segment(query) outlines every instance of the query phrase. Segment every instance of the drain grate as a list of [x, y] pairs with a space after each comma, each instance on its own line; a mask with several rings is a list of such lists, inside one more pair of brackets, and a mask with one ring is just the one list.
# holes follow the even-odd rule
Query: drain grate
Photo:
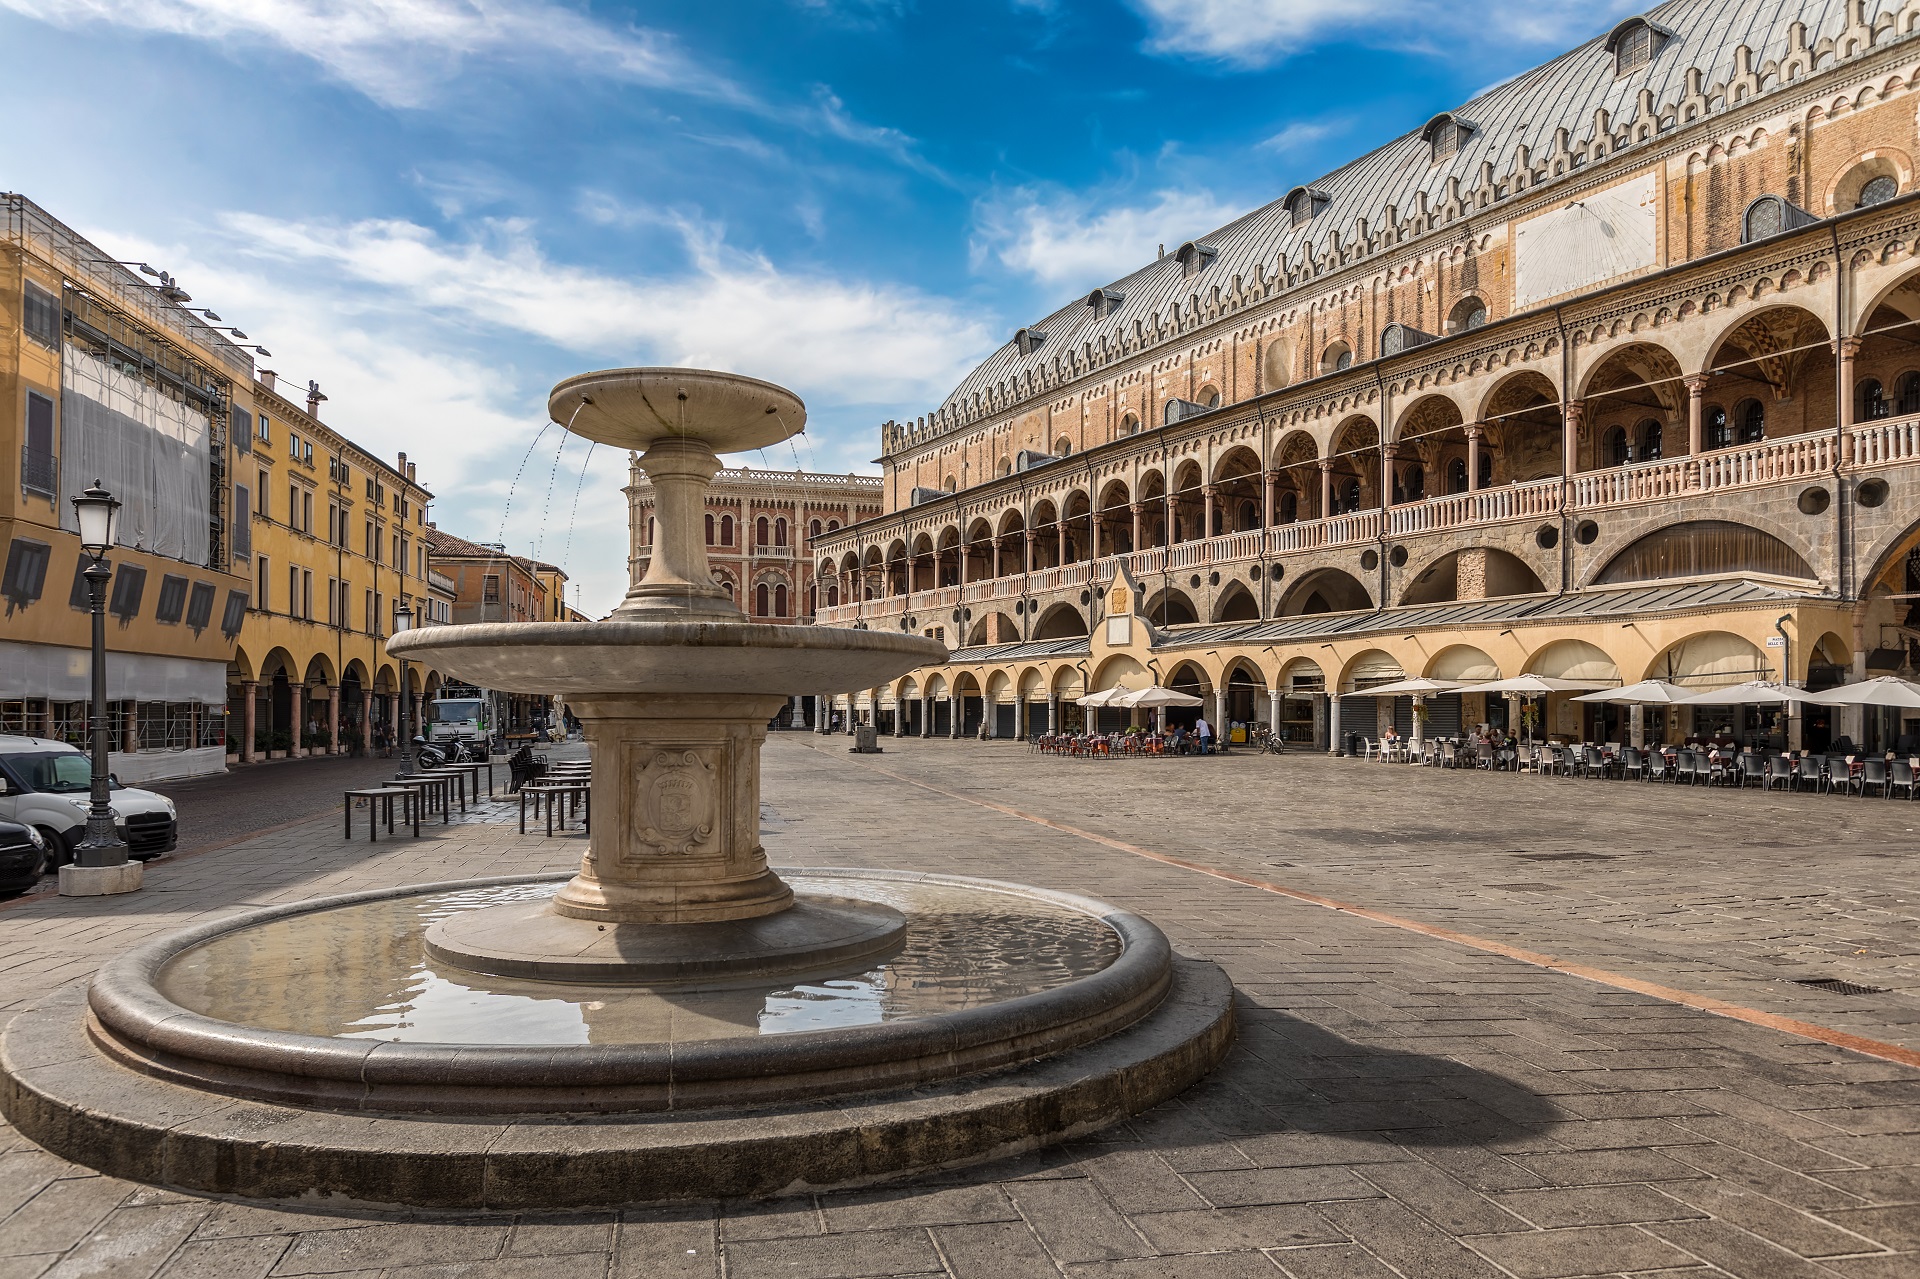
[[1554, 853], [1516, 853], [1511, 855], [1519, 859], [1537, 862], [1557, 862], [1613, 860], [1613, 856], [1579, 851]]
[[1796, 979], [1796, 984], [1832, 993], [1847, 995], [1864, 995], [1885, 993], [1885, 988], [1874, 987], [1834, 978], [1823, 978], [1819, 979]]

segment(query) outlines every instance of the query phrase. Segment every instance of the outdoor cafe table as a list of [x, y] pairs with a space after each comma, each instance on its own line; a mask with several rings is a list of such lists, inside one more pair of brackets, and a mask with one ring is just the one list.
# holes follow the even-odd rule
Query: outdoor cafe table
[[490, 759], [482, 761], [449, 762], [437, 767], [432, 771], [455, 771], [464, 773], [472, 779], [473, 798], [478, 802], [480, 795], [479, 772], [484, 769], [486, 773], [486, 795], [488, 799], [493, 799], [494, 785], [493, 763]]
[[464, 813], [467, 809], [467, 791], [469, 779], [473, 781], [476, 803], [478, 798], [478, 778], [472, 778], [467, 765], [448, 764], [400, 776], [411, 778], [444, 780], [452, 787], [457, 788], [459, 803]]
[[420, 792], [419, 802], [427, 806], [425, 811], [430, 812], [435, 804], [439, 807], [445, 825], [450, 819], [449, 812], [452, 796], [453, 778], [428, 774], [397, 776], [389, 781], [390, 785], [412, 788]]
[[345, 838], [352, 839], [352, 815], [355, 799], [366, 799], [368, 808], [370, 843], [376, 840], [382, 802], [390, 836], [394, 831], [394, 798], [402, 798], [402, 820], [412, 825], [415, 837], [419, 836], [419, 795], [414, 789], [398, 786], [376, 786], [345, 789]]
[[[591, 791], [586, 781], [528, 782], [519, 790], [519, 833], [525, 834], [528, 795], [534, 798], [536, 819], [544, 801], [547, 837], [553, 834], [554, 810], [564, 801], [571, 807], [577, 807], [575, 801], [585, 799], [585, 821], [582, 829], [590, 829], [591, 817]], [[567, 812], [563, 811], [560, 819], [561, 829], [565, 830]]]

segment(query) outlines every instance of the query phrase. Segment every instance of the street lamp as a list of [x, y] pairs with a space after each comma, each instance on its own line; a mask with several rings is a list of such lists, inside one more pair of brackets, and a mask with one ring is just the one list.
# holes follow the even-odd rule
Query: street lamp
[[[89, 589], [91, 621], [91, 795], [84, 839], [74, 851], [74, 866], [62, 870], [61, 892], [71, 895], [93, 895], [131, 891], [140, 887], [139, 864], [129, 862], [126, 845], [117, 835], [110, 802], [109, 733], [106, 704], [106, 589], [112, 571], [105, 559], [116, 544], [121, 503], [102, 487], [97, 478], [93, 486], [73, 499], [81, 546], [90, 561], [82, 572]], [[111, 873], [88, 874], [95, 869]]]
[[[413, 764], [408, 710], [411, 698], [407, 680], [408, 672], [407, 659], [403, 655], [399, 659], [400, 687], [400, 709], [399, 714], [403, 772], [411, 772]], [[410, 630], [414, 614], [403, 598], [395, 602], [393, 628], [395, 636]]]

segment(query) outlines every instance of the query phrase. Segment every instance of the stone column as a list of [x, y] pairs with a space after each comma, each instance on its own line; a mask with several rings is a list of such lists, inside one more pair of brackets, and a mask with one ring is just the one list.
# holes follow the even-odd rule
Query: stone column
[[969, 544], [963, 540], [956, 547], [957, 569], [957, 582], [961, 592], [961, 597], [964, 602], [965, 588], [968, 583]]
[[815, 723], [813, 727], [816, 734], [825, 735], [829, 732], [828, 726], [830, 719], [830, 700], [823, 695], [816, 693], [813, 697]]
[[983, 696], [983, 729], [987, 739], [992, 740], [997, 737], [997, 700], [989, 699]]
[[1131, 544], [1134, 551], [1142, 550], [1142, 532], [1143, 504], [1138, 502], [1130, 503], [1131, 529]]
[[1046, 731], [1051, 734], [1058, 733], [1060, 729], [1059, 710], [1059, 699], [1057, 694], [1050, 692], [1047, 701], [1047, 710]]
[[1058, 550], [1057, 566], [1063, 566], [1068, 562], [1069, 536], [1068, 524], [1064, 514], [1056, 514], [1056, 526]]
[[1279, 470], [1266, 470], [1264, 474], [1262, 516], [1262, 529], [1273, 527], [1277, 506], [1277, 490], [1280, 474]]
[[949, 692], [948, 699], [950, 715], [950, 739], [957, 740], [961, 737], [963, 699], [955, 694]]
[[1028, 732], [1029, 704], [1024, 696], [1017, 693], [1015, 703], [1015, 737], [1019, 740], [1025, 740], [1032, 735]]
[[1383, 443], [1381, 447], [1380, 475], [1381, 491], [1379, 506], [1384, 510], [1393, 504], [1394, 492], [1394, 463], [1397, 457], [1397, 446], [1391, 443]]
[[1480, 452], [1484, 429], [1481, 424], [1475, 423], [1464, 427], [1467, 443], [1467, 489], [1469, 493], [1478, 491], [1480, 487]]
[[328, 716], [329, 750], [330, 754], [338, 754], [340, 750], [340, 725], [339, 721], [340, 705], [340, 690], [338, 684], [331, 684], [327, 686], [328, 700]]
[[1277, 738], [1281, 731], [1281, 716], [1282, 694], [1278, 688], [1269, 688], [1268, 692], [1269, 702], [1269, 730]]
[[255, 762], [255, 742], [257, 727], [257, 681], [248, 680], [241, 683], [244, 707], [240, 756], [243, 763]]
[[1638, 703], [1629, 706], [1629, 728], [1631, 745], [1637, 749], [1645, 749], [1645, 707]]
[[1707, 381], [1707, 377], [1695, 375], [1682, 379], [1688, 398], [1688, 455], [1692, 462], [1691, 469], [1695, 484], [1698, 485], [1700, 472], [1699, 461], [1704, 449], [1703, 426], [1703, 396]]
[[896, 702], [894, 712], [895, 721], [893, 736], [898, 739], [907, 737], [905, 712], [907, 708], [907, 702], [896, 696]]
[[1424, 743], [1423, 718], [1421, 713], [1425, 706], [1425, 695], [1417, 695], [1412, 700], [1412, 749], [1417, 757], [1422, 751]]
[[1841, 431], [1841, 463], [1852, 464], [1855, 458], [1855, 444], [1852, 432], [1855, 422], [1855, 363], [1863, 341], [1857, 336], [1840, 339], [1837, 346], [1841, 394], [1838, 409], [1838, 418]]
[[1202, 487], [1203, 501], [1203, 517], [1202, 540], [1213, 537], [1216, 532], [1216, 506], [1217, 486], [1208, 483]]
[[1227, 691], [1224, 684], [1214, 690], [1215, 709], [1216, 713], [1214, 723], [1216, 742], [1225, 743], [1227, 735]]
[[1329, 709], [1328, 714], [1328, 754], [1338, 756], [1344, 755], [1345, 745], [1341, 728], [1340, 695], [1337, 691], [1328, 696]]
[[1097, 561], [1102, 556], [1101, 539], [1101, 520], [1099, 512], [1093, 510], [1090, 505], [1089, 518], [1090, 533], [1089, 552], [1089, 561]]
[[1568, 400], [1563, 407], [1563, 475], [1572, 476], [1578, 472], [1578, 449], [1585, 402], [1578, 400]]
[[1023, 542], [1023, 562], [1022, 573], [1031, 574], [1034, 562], [1034, 549], [1038, 534], [1032, 529], [1023, 530], [1022, 538]]
[[303, 757], [306, 753], [303, 741], [305, 729], [305, 711], [304, 706], [306, 689], [304, 684], [289, 682], [289, 694], [291, 728], [289, 757], [294, 758]]
[[1320, 479], [1320, 518], [1328, 518], [1332, 512], [1332, 498], [1331, 475], [1333, 464], [1331, 459], [1320, 459], [1318, 463]]

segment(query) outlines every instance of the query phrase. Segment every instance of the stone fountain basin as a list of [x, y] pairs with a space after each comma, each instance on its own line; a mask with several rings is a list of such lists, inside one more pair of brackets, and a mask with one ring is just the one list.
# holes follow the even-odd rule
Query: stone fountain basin
[[432, 662], [443, 671], [483, 687], [509, 691], [569, 694], [713, 694], [789, 696], [853, 691], [878, 686], [921, 666], [945, 662], [949, 652], [941, 642], [917, 635], [856, 629], [772, 625], [725, 621], [633, 620], [617, 617], [593, 623], [486, 623], [422, 628], [395, 635], [387, 643], [391, 654]]

